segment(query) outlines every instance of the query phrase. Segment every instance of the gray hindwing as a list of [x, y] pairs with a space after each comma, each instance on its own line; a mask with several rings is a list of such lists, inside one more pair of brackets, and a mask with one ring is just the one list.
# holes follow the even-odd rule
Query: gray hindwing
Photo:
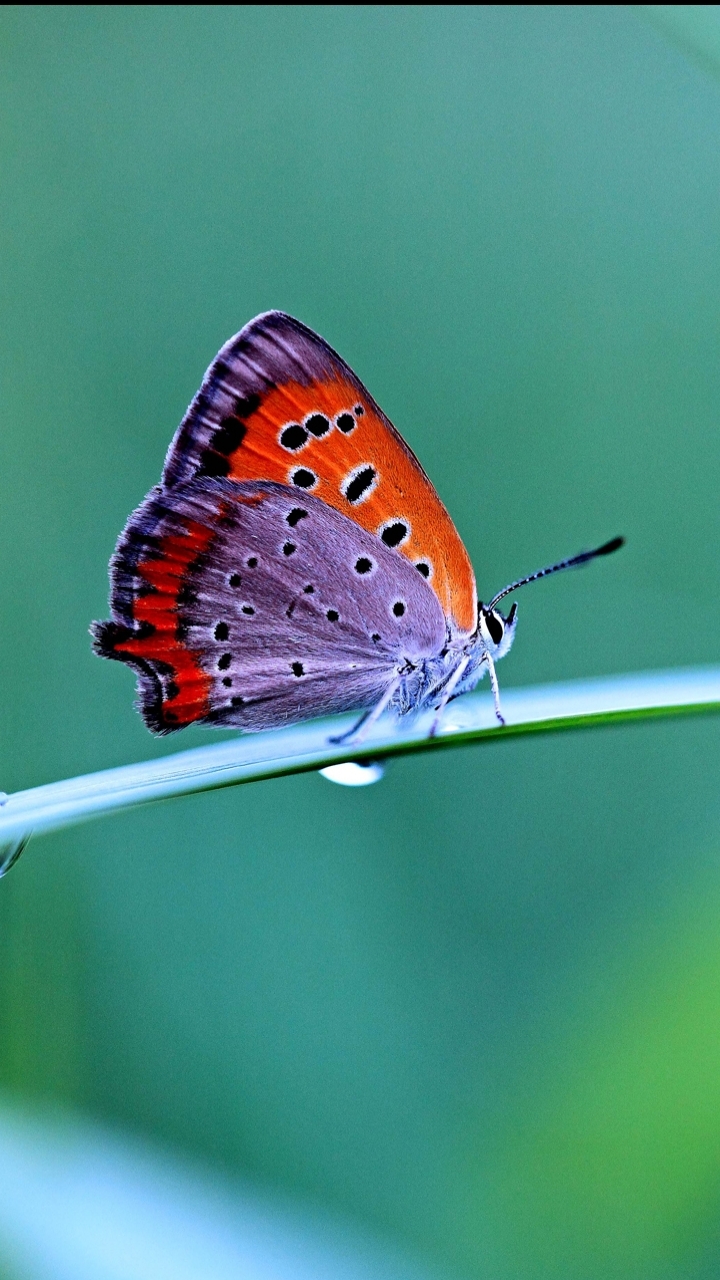
[[[211, 683], [206, 723], [255, 729], [275, 727], [321, 715], [368, 708], [380, 699], [399, 671], [439, 655], [447, 641], [445, 621], [437, 597], [410, 561], [324, 502], [275, 483], [199, 479], [171, 490], [156, 489], [132, 517], [114, 560], [113, 616], [120, 622], [129, 622], [133, 592], [144, 590], [137, 566], [164, 537], [183, 535], [199, 525], [214, 530], [208, 546], [184, 571], [173, 607], [181, 643], [196, 654]], [[143, 679], [146, 685], [153, 664], [146, 664]]]

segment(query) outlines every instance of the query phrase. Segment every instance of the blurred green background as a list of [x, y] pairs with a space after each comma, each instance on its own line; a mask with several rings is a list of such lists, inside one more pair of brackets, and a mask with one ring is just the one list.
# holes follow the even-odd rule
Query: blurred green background
[[[717, 661], [720, 452], [720, 82], [637, 9], [619, 6], [5, 6], [0, 14], [1, 429], [0, 434], [0, 786], [8, 791], [213, 740], [197, 729], [167, 743], [151, 739], [134, 711], [131, 673], [91, 656], [87, 624], [107, 615], [107, 562], [127, 515], [157, 480], [170, 437], [216, 348], [259, 310], [281, 307], [320, 331], [350, 362], [424, 462], [468, 546], [484, 598], [517, 574], [621, 532], [629, 545], [617, 558], [523, 593], [516, 646], [499, 670], [504, 685]], [[382, 785], [354, 792], [307, 775], [159, 805], [36, 842], [0, 890], [0, 1088], [33, 1114], [52, 1104], [150, 1140], [225, 1176], [344, 1215], [454, 1280], [716, 1278], [720, 1264], [720, 724], [709, 719], [523, 740], [393, 763]]]

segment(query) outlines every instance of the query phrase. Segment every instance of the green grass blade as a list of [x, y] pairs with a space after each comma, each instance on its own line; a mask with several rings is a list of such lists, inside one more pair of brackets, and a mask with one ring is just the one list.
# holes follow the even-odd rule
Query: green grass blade
[[29, 835], [56, 830], [124, 808], [201, 791], [318, 769], [347, 760], [369, 760], [501, 740], [529, 733], [565, 731], [660, 716], [720, 711], [720, 666], [621, 676], [503, 691], [503, 707], [508, 725], [500, 729], [495, 720], [489, 694], [466, 695], [447, 707], [438, 737], [427, 739], [430, 717], [424, 716], [407, 727], [382, 719], [360, 746], [334, 746], [329, 739], [353, 723], [353, 717], [313, 722], [279, 731], [237, 737], [146, 762], [119, 767], [18, 792], [6, 798], [0, 809], [0, 858], [6, 850], [4, 869], [19, 856], [18, 850]]

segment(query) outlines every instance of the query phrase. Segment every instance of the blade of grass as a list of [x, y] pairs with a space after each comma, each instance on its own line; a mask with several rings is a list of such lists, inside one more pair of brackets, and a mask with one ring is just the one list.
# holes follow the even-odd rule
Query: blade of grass
[[534, 733], [564, 731], [662, 716], [720, 711], [720, 666], [621, 676], [503, 691], [503, 705], [507, 726], [500, 729], [494, 718], [492, 700], [488, 694], [467, 695], [448, 706], [438, 737], [428, 739], [429, 716], [399, 727], [391, 718], [379, 721], [358, 747], [334, 745], [329, 739], [353, 724], [352, 716], [294, 726], [284, 730], [231, 738], [225, 741], [136, 764], [127, 765], [18, 792], [0, 802], [0, 858], [5, 850], [0, 875], [17, 858], [19, 846], [32, 834], [53, 831], [124, 808], [191, 793], [314, 770], [347, 760], [376, 760], [423, 751], [434, 751]]

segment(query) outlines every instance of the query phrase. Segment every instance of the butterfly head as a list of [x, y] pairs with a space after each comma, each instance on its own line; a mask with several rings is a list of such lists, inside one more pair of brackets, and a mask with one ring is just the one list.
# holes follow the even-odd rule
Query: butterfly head
[[513, 643], [517, 622], [517, 607], [514, 602], [507, 616], [503, 616], [497, 608], [478, 604], [478, 632], [483, 642], [484, 647], [494, 661], [506, 655]]
[[501, 591], [486, 605], [479, 603], [478, 608], [478, 626], [476, 635], [480, 637], [485, 650], [493, 661], [503, 657], [509, 650], [513, 642], [517, 619], [517, 611], [514, 603], [507, 617], [503, 616], [497, 608], [498, 602], [510, 593], [531, 582], [566, 569], [578, 567], [600, 556], [605, 556], [618, 550], [624, 543], [623, 537], [616, 537], [593, 550], [582, 553], [539, 570], [510, 584]]

